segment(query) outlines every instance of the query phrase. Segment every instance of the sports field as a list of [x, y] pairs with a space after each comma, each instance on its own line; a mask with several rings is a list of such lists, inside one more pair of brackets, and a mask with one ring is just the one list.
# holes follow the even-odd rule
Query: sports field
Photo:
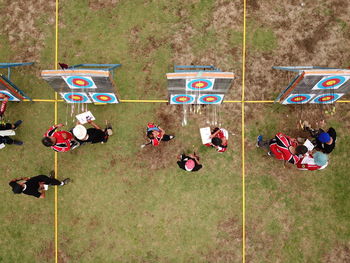
[[[95, 0], [53, 1], [35, 0], [19, 1], [1, 0], [0, 5], [0, 52], [1, 62], [37, 62], [32, 66], [15, 69], [11, 79], [33, 99], [46, 99], [50, 101], [9, 103], [6, 118], [13, 122], [19, 119], [25, 121], [15, 133], [25, 143], [22, 147], [9, 145], [0, 152], [1, 187], [2, 203], [0, 207], [0, 262], [350, 262], [349, 162], [350, 96], [346, 95], [334, 105], [318, 105], [286, 106], [271, 103], [294, 76], [289, 73], [273, 70], [272, 66], [300, 66], [307, 65], [346, 68], [350, 66], [350, 56], [347, 51], [350, 44], [350, 3], [345, 0], [286, 1], [198, 0], [181, 1], [151, 0]], [[83, 63], [119, 63], [123, 66], [116, 71], [114, 80], [123, 103], [116, 105], [88, 106], [102, 126], [107, 119], [112, 123], [114, 131], [107, 144], [83, 146], [67, 153], [55, 153], [41, 144], [42, 135], [55, 121], [71, 128], [74, 124], [70, 106], [60, 100], [46, 82], [40, 79], [40, 70], [55, 68], [58, 61], [71, 65]], [[182, 127], [182, 107], [160, 102], [142, 102], [138, 100], [167, 100], [166, 72], [172, 72], [174, 65], [214, 65], [225, 71], [233, 71], [237, 77], [224, 103], [218, 108], [217, 119], [230, 133], [228, 151], [222, 154], [201, 145], [198, 129], [207, 125], [212, 110], [204, 110], [202, 115], [192, 114], [186, 127]], [[279, 131], [298, 137], [297, 123], [301, 120], [314, 122], [325, 119], [325, 128], [334, 127], [338, 132], [337, 146], [330, 158], [330, 165], [323, 171], [305, 172], [283, 167], [282, 163], [272, 159], [255, 146], [256, 137], [262, 133], [267, 139]], [[54, 169], [60, 179], [71, 177], [72, 184], [48, 191], [45, 199], [13, 194], [8, 184], [12, 178], [45, 174]], [[175, 139], [158, 147], [139, 148], [145, 141], [145, 125], [150, 121], [160, 124], [167, 131], [176, 135]], [[204, 168], [196, 173], [186, 173], [176, 166], [176, 154], [195, 150], [199, 152]]]

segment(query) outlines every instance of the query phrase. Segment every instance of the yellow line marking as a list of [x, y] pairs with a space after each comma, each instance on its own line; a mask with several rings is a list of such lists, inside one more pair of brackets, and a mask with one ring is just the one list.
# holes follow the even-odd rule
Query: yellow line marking
[[246, 0], [243, 0], [244, 5], [243, 10], [243, 36], [242, 59], [242, 95], [241, 114], [242, 114], [241, 118], [242, 140], [241, 142], [242, 146], [242, 202], [242, 262], [245, 263], [245, 244], [246, 242], [245, 237], [246, 239], [245, 226], [246, 222], [245, 221], [245, 146], [245, 112], [244, 108], [245, 104], [245, 78], [246, 48]]
[[[58, 263], [58, 190], [56, 185], [55, 187], [55, 238], [55, 263]], [[58, 29], [59, 23], [58, 25], [59, 8], [58, 10], [59, 4], [59, 0], [56, 0], [56, 8], [55, 12], [56, 17], [55, 32], [55, 68], [57, 71], [58, 61]], [[54, 110], [55, 110], [54, 114], [55, 120], [55, 125], [57, 124], [58, 120], [58, 109], [57, 111], [58, 103], [58, 99], [57, 92], [55, 92]], [[55, 178], [58, 178], [58, 156], [56, 151], [54, 154], [54, 162]]]

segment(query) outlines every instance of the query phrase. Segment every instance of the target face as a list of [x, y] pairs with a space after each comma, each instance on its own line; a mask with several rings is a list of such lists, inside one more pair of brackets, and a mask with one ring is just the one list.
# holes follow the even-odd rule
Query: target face
[[170, 102], [172, 104], [192, 104], [195, 100], [195, 96], [187, 94], [181, 94], [177, 95], [171, 95]]
[[[9, 97], [9, 101], [20, 101], [20, 100], [9, 92], [4, 90], [0, 90], [0, 93], [5, 95]], [[1, 102], [3, 99], [0, 99]]]
[[91, 77], [74, 76], [70, 76], [68, 77], [63, 77], [63, 78], [70, 89], [95, 89], [97, 88], [94, 82]]
[[198, 99], [198, 104], [218, 104], [222, 103], [224, 97], [223, 95], [211, 94], [203, 94], [205, 95], [201, 95]]
[[342, 85], [349, 80], [349, 77], [347, 76], [333, 76], [329, 77], [325, 77], [320, 80], [312, 89], [313, 90], [317, 90], [334, 89], [338, 89]]
[[114, 93], [89, 93], [94, 103], [119, 103], [119, 102]]
[[89, 98], [86, 93], [78, 92], [72, 92], [68, 93], [62, 93], [60, 94], [64, 100], [68, 103], [89, 103], [91, 102]]
[[344, 95], [344, 93], [331, 93], [329, 94], [324, 94], [316, 96], [310, 103], [325, 104], [332, 103], [334, 102]]
[[291, 94], [281, 103], [284, 104], [303, 104], [309, 102], [314, 96], [314, 94]]
[[213, 90], [214, 81], [216, 80], [212, 79], [195, 79], [193, 80], [186, 80], [186, 90], [197, 91], [204, 91]]

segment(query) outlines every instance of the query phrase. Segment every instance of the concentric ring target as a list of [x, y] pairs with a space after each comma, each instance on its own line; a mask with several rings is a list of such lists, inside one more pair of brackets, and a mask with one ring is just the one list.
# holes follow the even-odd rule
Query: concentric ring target
[[314, 95], [312, 94], [292, 94], [286, 98], [283, 102], [283, 104], [302, 104], [306, 103], [311, 100]]
[[118, 101], [115, 95], [116, 94], [110, 93], [90, 93], [90, 95], [93, 100], [93, 102], [100, 103], [118, 103]]
[[194, 79], [196, 80], [189, 81], [187, 84], [187, 89], [192, 90], [198, 91], [202, 91], [212, 89], [213, 85], [213, 80], [207, 79]]
[[63, 77], [67, 84], [71, 89], [89, 89], [96, 88], [95, 84], [91, 77], [74, 76], [70, 76], [68, 77]]
[[192, 95], [184, 94], [180, 94], [178, 95], [172, 95], [171, 100], [171, 104], [191, 104], [195, 99], [196, 98]]
[[321, 79], [313, 89], [313, 90], [318, 89], [337, 89], [349, 79], [349, 77], [339, 76], [330, 76], [332, 77], [328, 77]]
[[323, 94], [318, 96], [313, 99], [311, 103], [315, 103], [322, 104], [332, 103], [339, 99], [340, 97], [344, 95], [345, 94], [337, 93], [331, 93], [329, 94]]
[[70, 93], [61, 93], [61, 95], [66, 102], [69, 103], [89, 103], [90, 101], [90, 100], [87, 95], [88, 94], [82, 93], [72, 92]]
[[222, 102], [223, 98], [223, 96], [222, 95], [210, 94], [205, 94], [207, 95], [202, 95], [198, 100], [199, 103], [202, 104], [218, 104]]
[[[20, 101], [20, 100], [9, 92], [4, 90], [0, 90], [0, 93], [6, 95], [7, 97], [8, 95], [9, 101]], [[1, 102], [3, 99], [0, 99]]]

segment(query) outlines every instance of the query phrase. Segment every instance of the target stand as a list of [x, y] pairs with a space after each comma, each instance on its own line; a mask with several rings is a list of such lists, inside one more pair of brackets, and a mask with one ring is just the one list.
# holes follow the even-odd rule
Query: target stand
[[189, 66], [176, 66], [174, 68], [174, 73], [167, 73], [169, 100], [170, 104], [222, 104], [225, 95], [229, 90], [232, 84], [235, 77], [233, 72], [223, 72], [219, 69], [213, 66], [197, 66], [193, 65]]
[[[32, 62], [29, 62], [25, 63], [0, 63], [0, 68], [4, 68], [3, 69], [7, 68], [7, 78], [4, 74], [0, 74], [0, 93], [6, 95], [9, 99], [9, 101], [15, 101], [13, 102], [23, 101], [25, 98], [31, 101], [33, 100], [29, 97], [20, 89], [10, 80], [11, 76], [11, 68], [21, 66], [31, 65], [34, 63]], [[0, 99], [1, 102], [4, 99]]]
[[317, 104], [328, 104], [333, 103], [350, 91], [350, 69], [342, 69], [330, 68], [301, 66], [299, 67], [272, 67], [275, 69], [297, 72], [297, 75], [283, 92], [276, 98], [275, 102], [278, 102], [282, 104], [304, 104], [308, 103]]
[[50, 84], [53, 89], [58, 92], [65, 102], [70, 103], [93, 103], [97, 105], [106, 104], [115, 104], [120, 102], [117, 93], [113, 79], [115, 69], [121, 66], [121, 64], [79, 64], [60, 70], [45, 70], [41, 72], [41, 77]]

